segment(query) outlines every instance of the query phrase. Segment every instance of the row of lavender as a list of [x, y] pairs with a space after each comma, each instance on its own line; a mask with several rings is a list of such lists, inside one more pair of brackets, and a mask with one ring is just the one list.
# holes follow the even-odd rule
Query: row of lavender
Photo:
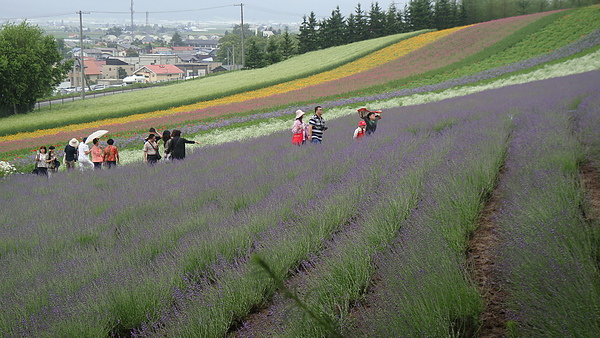
[[[582, 154], [569, 122], [569, 111], [584, 97], [595, 104], [586, 106], [587, 117], [598, 116], [600, 95], [598, 72], [584, 74], [502, 89], [472, 97], [489, 104], [489, 111], [511, 115], [511, 134], [505, 165], [506, 173], [500, 182], [501, 195], [505, 197], [496, 221], [503, 238], [497, 253], [499, 257], [496, 282], [508, 293], [507, 306], [512, 310], [509, 325], [513, 333], [528, 336], [590, 336], [599, 329], [597, 302], [600, 298], [597, 259], [597, 230], [587, 226], [581, 215], [582, 192], [577, 173]], [[381, 286], [379, 303], [369, 309], [362, 319], [369, 324], [367, 331], [378, 335], [433, 336], [473, 334], [467, 330], [478, 322], [478, 314], [469, 311], [481, 301], [473, 297], [471, 289], [459, 294], [451, 285], [451, 277], [460, 284], [461, 276], [445, 277], [454, 268], [465, 271], [464, 252], [459, 246], [449, 250], [452, 245], [443, 234], [456, 223], [472, 224], [473, 219], [461, 217], [456, 199], [461, 196], [461, 189], [447, 189], [459, 183], [440, 176], [430, 180], [430, 198], [423, 201], [409, 226], [403, 228], [396, 244], [376, 257]], [[458, 170], [455, 179], [466, 183], [473, 179]], [[459, 155], [460, 166], [447, 168], [452, 171], [470, 163]], [[452, 256], [445, 261], [439, 257]], [[450, 218], [439, 217], [441, 212]], [[591, 136], [597, 140], [597, 133]]]
[[[422, 329], [434, 335], [440, 328], [459, 327], [480, 309], [480, 300], [461, 267], [460, 256], [485, 192], [493, 181], [504, 146], [505, 121], [516, 111], [535, 112], [542, 102], [573, 100], [598, 87], [598, 72], [588, 74], [499, 90], [434, 104], [389, 111], [374, 138], [353, 143], [348, 132], [357, 121], [349, 117], [334, 121], [322, 147], [291, 147], [287, 132], [251, 141], [206, 148], [183, 162], [151, 167], [136, 165], [88, 175], [77, 173], [56, 176], [51, 180], [14, 177], [2, 183], [4, 194], [0, 212], [6, 218], [0, 232], [0, 305], [3, 309], [0, 326], [5, 336], [118, 335], [134, 330], [140, 335], [203, 332], [207, 335], [224, 334], [230, 325], [267, 300], [276, 287], [268, 277], [258, 275], [246, 259], [253, 253], [262, 254], [281, 278], [310, 255], [322, 255], [324, 263], [329, 260], [322, 250], [327, 241], [338, 242], [333, 233], [347, 233], [344, 247], [368, 266], [373, 252], [388, 242], [400, 228], [399, 245], [411, 249], [408, 256], [389, 249], [380, 263], [387, 299], [396, 301], [386, 316], [386, 307], [370, 320], [379, 330]], [[351, 300], [361, 296], [372, 273], [368, 270], [357, 284], [339, 283], [338, 290], [355, 296], [331, 296], [321, 315], [333, 317], [342, 332], [349, 325], [344, 314]], [[378, 224], [387, 209], [384, 202], [395, 203], [395, 211]], [[323, 273], [316, 283], [333, 284], [332, 274]], [[408, 214], [416, 196], [420, 196], [419, 213]], [[393, 325], [396, 311], [405, 312], [397, 327]], [[445, 290], [446, 302], [439, 302], [439, 290]], [[390, 269], [401, 272], [402, 279], [392, 274], [386, 279]], [[349, 272], [353, 259], [342, 259]], [[476, 158], [486, 153], [484, 164]], [[365, 250], [351, 251], [352, 244]], [[343, 270], [334, 276], [347, 277]], [[436, 277], [423, 284], [426, 276]], [[420, 308], [408, 306], [418, 301]]]
[[[600, 332], [600, 287], [599, 254], [600, 232], [596, 219], [583, 216], [594, 214], [585, 198], [578, 167], [581, 162], [591, 160], [597, 167], [598, 142], [600, 115], [600, 88], [596, 82], [593, 95], [579, 97], [573, 102], [567, 101], [556, 107], [549, 106], [547, 101], [539, 104], [545, 114], [528, 114], [519, 118], [519, 125], [506, 165], [506, 175], [500, 187], [505, 199], [502, 209], [497, 217], [503, 244], [497, 251], [500, 260], [497, 283], [510, 293], [509, 305], [511, 310], [509, 318], [513, 321], [516, 333], [525, 336], [593, 336]], [[560, 89], [569, 93], [572, 88], [565, 86]]]

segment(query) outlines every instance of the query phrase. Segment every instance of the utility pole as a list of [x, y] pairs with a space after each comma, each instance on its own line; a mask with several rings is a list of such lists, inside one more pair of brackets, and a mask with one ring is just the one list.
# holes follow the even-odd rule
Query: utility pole
[[131, 14], [131, 29], [132, 39], [134, 36], [134, 25], [133, 21], [134, 11], [134, 0], [131, 0], [131, 4], [130, 8]]
[[82, 14], [89, 14], [89, 12], [86, 12], [78, 11], [80, 24], [80, 49], [79, 62], [81, 74], [81, 98], [85, 100], [85, 75], [83, 55], [83, 39], [82, 18]]
[[244, 38], [244, 29], [243, 10], [243, 3], [238, 4], [240, 5], [233, 5], [236, 6], [240, 6], [241, 16], [241, 49], [242, 47], [241, 55], [241, 59], [242, 67], [244, 67], [245, 61], [245, 57]]

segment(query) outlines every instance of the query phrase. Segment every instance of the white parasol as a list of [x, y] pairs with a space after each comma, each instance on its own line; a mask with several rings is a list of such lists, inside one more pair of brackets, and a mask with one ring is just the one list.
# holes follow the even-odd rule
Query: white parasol
[[97, 130], [88, 136], [85, 142], [86, 144], [92, 142], [93, 139], [95, 138], [99, 138], [109, 132], [106, 130]]

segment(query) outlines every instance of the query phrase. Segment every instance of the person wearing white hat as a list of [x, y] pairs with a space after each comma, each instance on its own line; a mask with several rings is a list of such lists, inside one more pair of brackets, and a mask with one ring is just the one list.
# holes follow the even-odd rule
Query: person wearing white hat
[[77, 159], [77, 150], [79, 143], [77, 139], [74, 138], [73, 137], [65, 147], [63, 161], [65, 164], [67, 170], [71, 170], [75, 168], [75, 162]]
[[295, 121], [292, 130], [293, 135], [292, 140], [292, 144], [300, 146], [305, 143], [308, 137], [308, 126], [302, 119], [305, 113], [301, 110], [296, 110]]

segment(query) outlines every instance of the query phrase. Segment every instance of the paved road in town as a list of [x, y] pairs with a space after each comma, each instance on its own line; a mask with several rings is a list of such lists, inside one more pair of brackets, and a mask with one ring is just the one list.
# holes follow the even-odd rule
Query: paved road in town
[[[66, 102], [70, 102], [81, 99], [81, 94], [76, 96], [68, 97], [57, 99], [38, 101], [36, 102], [35, 107], [37, 109], [43, 107], [66, 103]], [[93, 98], [98, 97], [110, 95], [118, 94], [126, 92], [137, 91], [148, 88], [153, 88], [151, 87], [145, 87], [139, 88], [140, 87], [136, 88], [120, 89], [119, 90], [99, 92], [96, 93], [92, 92], [86, 92], [85, 99]]]

